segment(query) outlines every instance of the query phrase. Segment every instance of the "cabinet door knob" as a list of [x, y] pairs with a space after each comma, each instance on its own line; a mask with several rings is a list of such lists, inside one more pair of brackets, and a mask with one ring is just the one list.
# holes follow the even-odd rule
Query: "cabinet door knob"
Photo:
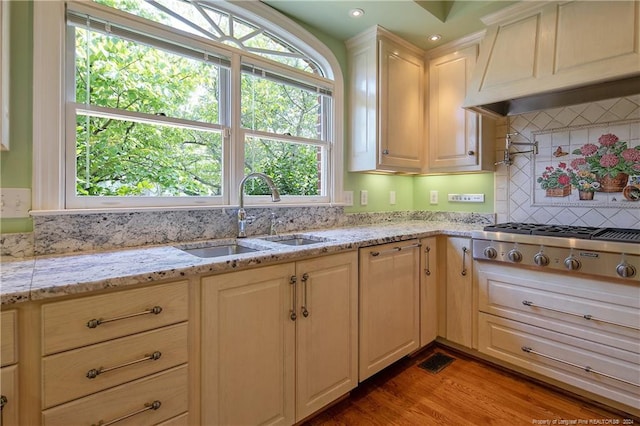
[[475, 151], [471, 150], [469, 150], [468, 153], [469, 156], [471, 156], [475, 155]]
[[383, 150], [382, 153], [383, 155], [387, 155], [389, 154], [389, 150], [387, 149]]

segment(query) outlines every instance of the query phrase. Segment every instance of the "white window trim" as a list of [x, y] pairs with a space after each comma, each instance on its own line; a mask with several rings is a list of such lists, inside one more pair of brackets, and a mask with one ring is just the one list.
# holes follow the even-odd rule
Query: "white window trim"
[[[33, 3], [33, 34], [34, 38], [33, 55], [33, 170], [32, 206], [34, 211], [76, 211], [80, 213], [82, 209], [67, 209], [65, 205], [65, 82], [64, 61], [66, 24], [65, 19], [65, 0], [37, 1]], [[319, 204], [342, 204], [343, 170], [343, 120], [344, 115], [343, 78], [340, 66], [333, 52], [315, 37], [299, 25], [270, 7], [254, 0], [250, 1], [229, 1], [224, 7], [241, 11], [255, 21], [277, 34], [286, 34], [286, 38], [302, 49], [306, 46], [320, 54], [323, 59], [319, 64], [328, 72], [334, 72], [326, 77], [334, 80], [332, 145], [328, 151], [329, 161], [326, 179], [329, 203], [314, 201]], [[227, 162], [232, 168], [225, 189], [229, 195], [229, 205], [238, 205], [237, 186], [243, 176], [240, 157]], [[310, 197], [294, 197], [285, 204], [307, 206], [315, 203]], [[268, 203], [265, 197], [246, 197], [247, 204], [257, 204]], [[239, 96], [239, 82], [232, 83], [233, 96]], [[118, 212], [123, 208], [106, 208], [99, 210]], [[162, 210], [179, 208], [158, 206], [152, 208]], [[127, 211], [138, 210], [124, 207]], [[316, 55], [309, 55], [317, 60]], [[234, 117], [239, 120], [237, 112]], [[238, 141], [232, 140], [233, 145]]]

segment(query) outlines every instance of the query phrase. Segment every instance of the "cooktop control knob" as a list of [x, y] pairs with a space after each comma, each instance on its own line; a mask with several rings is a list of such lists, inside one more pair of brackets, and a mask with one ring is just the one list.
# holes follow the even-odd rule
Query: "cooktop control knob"
[[627, 263], [623, 261], [619, 264], [618, 264], [616, 268], [616, 272], [620, 277], [625, 278], [630, 278], [636, 275], [636, 270], [634, 266]]
[[522, 261], [522, 253], [516, 249], [513, 249], [508, 252], [507, 256], [509, 260], [515, 263], [518, 263]]
[[495, 259], [497, 256], [497, 251], [495, 248], [491, 247], [488, 247], [484, 249], [483, 253], [486, 258], [491, 259]]
[[581, 264], [579, 260], [572, 256], [568, 256], [564, 261], [564, 264], [568, 270], [579, 270], [581, 266]]
[[545, 266], [549, 265], [550, 261], [549, 257], [545, 254], [542, 252], [538, 252], [534, 257], [534, 263], [538, 266]]

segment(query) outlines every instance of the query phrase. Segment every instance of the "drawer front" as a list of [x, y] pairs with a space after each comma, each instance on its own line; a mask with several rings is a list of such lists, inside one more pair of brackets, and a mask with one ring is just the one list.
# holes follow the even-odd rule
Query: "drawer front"
[[18, 400], [18, 365], [7, 367], [0, 368], [0, 395], [7, 399], [1, 411], [2, 420], [0, 423], [4, 426], [16, 426], [20, 425], [19, 419]]
[[188, 320], [188, 281], [179, 282], [88, 297], [43, 305], [42, 309], [43, 333], [43, 355], [50, 354], [112, 339]]
[[591, 280], [572, 279], [570, 285], [565, 285], [560, 278], [555, 278], [555, 283], [547, 277], [529, 273], [526, 278], [514, 277], [507, 273], [483, 270], [478, 273], [478, 309], [484, 312], [546, 327], [549, 320], [563, 322], [566, 329], [570, 328], [585, 338], [629, 350], [634, 350], [640, 331], [640, 287], [635, 285], [611, 283], [597, 283]]
[[12, 310], [10, 311], [2, 311], [0, 318], [0, 331], [1, 335], [0, 340], [0, 362], [2, 366], [9, 365], [17, 362], [17, 311]]
[[[114, 423], [119, 426], [148, 425], [156, 424], [175, 417], [188, 410], [187, 365], [179, 367], [95, 394], [66, 404], [43, 411], [43, 425], [48, 426], [57, 425], [64, 426], [73, 425], [110, 424]], [[158, 409], [152, 409], [151, 405], [156, 401], [160, 403]]]
[[631, 353], [593, 342], [589, 342], [559, 333], [502, 318], [480, 313], [479, 320], [478, 348], [481, 352], [526, 369], [611, 399], [632, 407], [636, 410], [640, 409], [640, 354]]
[[185, 363], [188, 359], [187, 348], [187, 322], [163, 328], [45, 357], [42, 362], [43, 368], [43, 407], [47, 408], [139, 378], [154, 373]]

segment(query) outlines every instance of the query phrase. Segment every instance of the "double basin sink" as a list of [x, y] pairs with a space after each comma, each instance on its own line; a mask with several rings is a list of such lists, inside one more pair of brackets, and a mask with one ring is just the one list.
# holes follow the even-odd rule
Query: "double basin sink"
[[206, 243], [196, 244], [192, 246], [178, 246], [179, 249], [192, 255], [202, 258], [212, 258], [228, 256], [239, 254], [271, 250], [278, 246], [264, 246], [254, 243], [258, 240], [266, 241], [280, 245], [291, 246], [303, 246], [331, 241], [331, 240], [303, 234], [291, 234], [293, 235], [272, 236], [253, 238], [248, 241], [244, 240], [236, 240], [231, 243], [223, 243], [219, 244], [211, 243]]

